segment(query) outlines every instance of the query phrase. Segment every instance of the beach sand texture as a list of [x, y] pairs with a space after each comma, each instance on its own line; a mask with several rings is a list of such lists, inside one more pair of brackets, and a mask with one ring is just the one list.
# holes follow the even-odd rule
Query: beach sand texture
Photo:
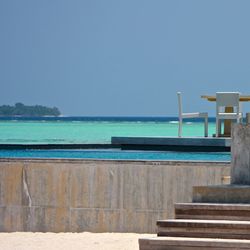
[[17, 232], [15, 233], [0, 233], [0, 249], [3, 250], [72, 250], [135, 250], [139, 250], [138, 239], [140, 238], [156, 236], [152, 234], [119, 233], [91, 233], [87, 232], [81, 233], [27, 233]]

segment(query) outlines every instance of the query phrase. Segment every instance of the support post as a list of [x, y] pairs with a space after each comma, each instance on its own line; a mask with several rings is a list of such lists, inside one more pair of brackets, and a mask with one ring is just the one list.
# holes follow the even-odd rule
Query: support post
[[242, 185], [250, 185], [250, 124], [235, 124], [234, 126], [233, 124], [232, 134], [231, 155], [232, 158], [231, 163], [231, 184]]

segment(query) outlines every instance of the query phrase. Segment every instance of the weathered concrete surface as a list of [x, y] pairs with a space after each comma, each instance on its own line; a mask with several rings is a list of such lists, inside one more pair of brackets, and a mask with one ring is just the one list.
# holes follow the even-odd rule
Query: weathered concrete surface
[[233, 184], [250, 185], [250, 125], [236, 124], [233, 126], [232, 133], [232, 144], [231, 148], [232, 156], [231, 179], [231, 183]]
[[246, 203], [250, 204], [250, 125], [238, 124], [234, 124], [232, 128], [231, 156], [231, 168], [230, 173], [231, 185], [213, 186], [193, 186], [193, 202], [204, 202], [227, 203]]
[[159, 219], [174, 218], [174, 202], [190, 202], [192, 198], [192, 186], [205, 185], [222, 184], [225, 176], [230, 174], [230, 163], [209, 163], [154, 161], [125, 161], [81, 160], [40, 160], [18, 159], [0, 159], [0, 231], [27, 231], [78, 232], [82, 231], [101, 232], [156, 232], [155, 222]]
[[250, 204], [250, 186], [248, 185], [212, 185], [210, 186], [194, 186], [193, 189], [193, 202], [214, 203], [245, 203]]

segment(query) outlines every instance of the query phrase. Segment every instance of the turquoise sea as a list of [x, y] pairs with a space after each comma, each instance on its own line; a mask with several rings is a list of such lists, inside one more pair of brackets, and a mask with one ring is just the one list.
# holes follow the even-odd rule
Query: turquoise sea
[[[41, 118], [0, 118], [0, 144], [54, 144], [58, 143], [62, 144], [67, 143], [82, 143], [86, 144], [105, 143], [111, 143], [111, 136], [177, 136], [178, 126], [178, 121], [176, 117], [94, 117], [74, 117], [46, 118]], [[198, 121], [189, 120], [184, 123], [183, 132], [183, 136], [203, 136], [203, 121]], [[209, 137], [215, 132], [215, 122], [213, 118], [209, 122]]]

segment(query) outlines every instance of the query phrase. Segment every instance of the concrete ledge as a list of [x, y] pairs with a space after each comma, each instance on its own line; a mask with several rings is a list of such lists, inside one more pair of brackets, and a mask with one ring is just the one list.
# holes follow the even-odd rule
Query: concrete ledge
[[121, 149], [122, 148], [130, 149], [128, 148], [134, 149], [138, 148], [147, 149], [154, 148], [163, 150], [164, 149], [169, 150], [196, 151], [230, 151], [231, 142], [231, 138], [219, 138], [187, 137], [183, 138], [175, 137], [112, 137], [111, 140], [112, 145], [121, 145]]
[[217, 185], [213, 186], [194, 186], [193, 189], [193, 202], [204, 202], [223, 203], [245, 203], [250, 204], [250, 186], [248, 185]]

